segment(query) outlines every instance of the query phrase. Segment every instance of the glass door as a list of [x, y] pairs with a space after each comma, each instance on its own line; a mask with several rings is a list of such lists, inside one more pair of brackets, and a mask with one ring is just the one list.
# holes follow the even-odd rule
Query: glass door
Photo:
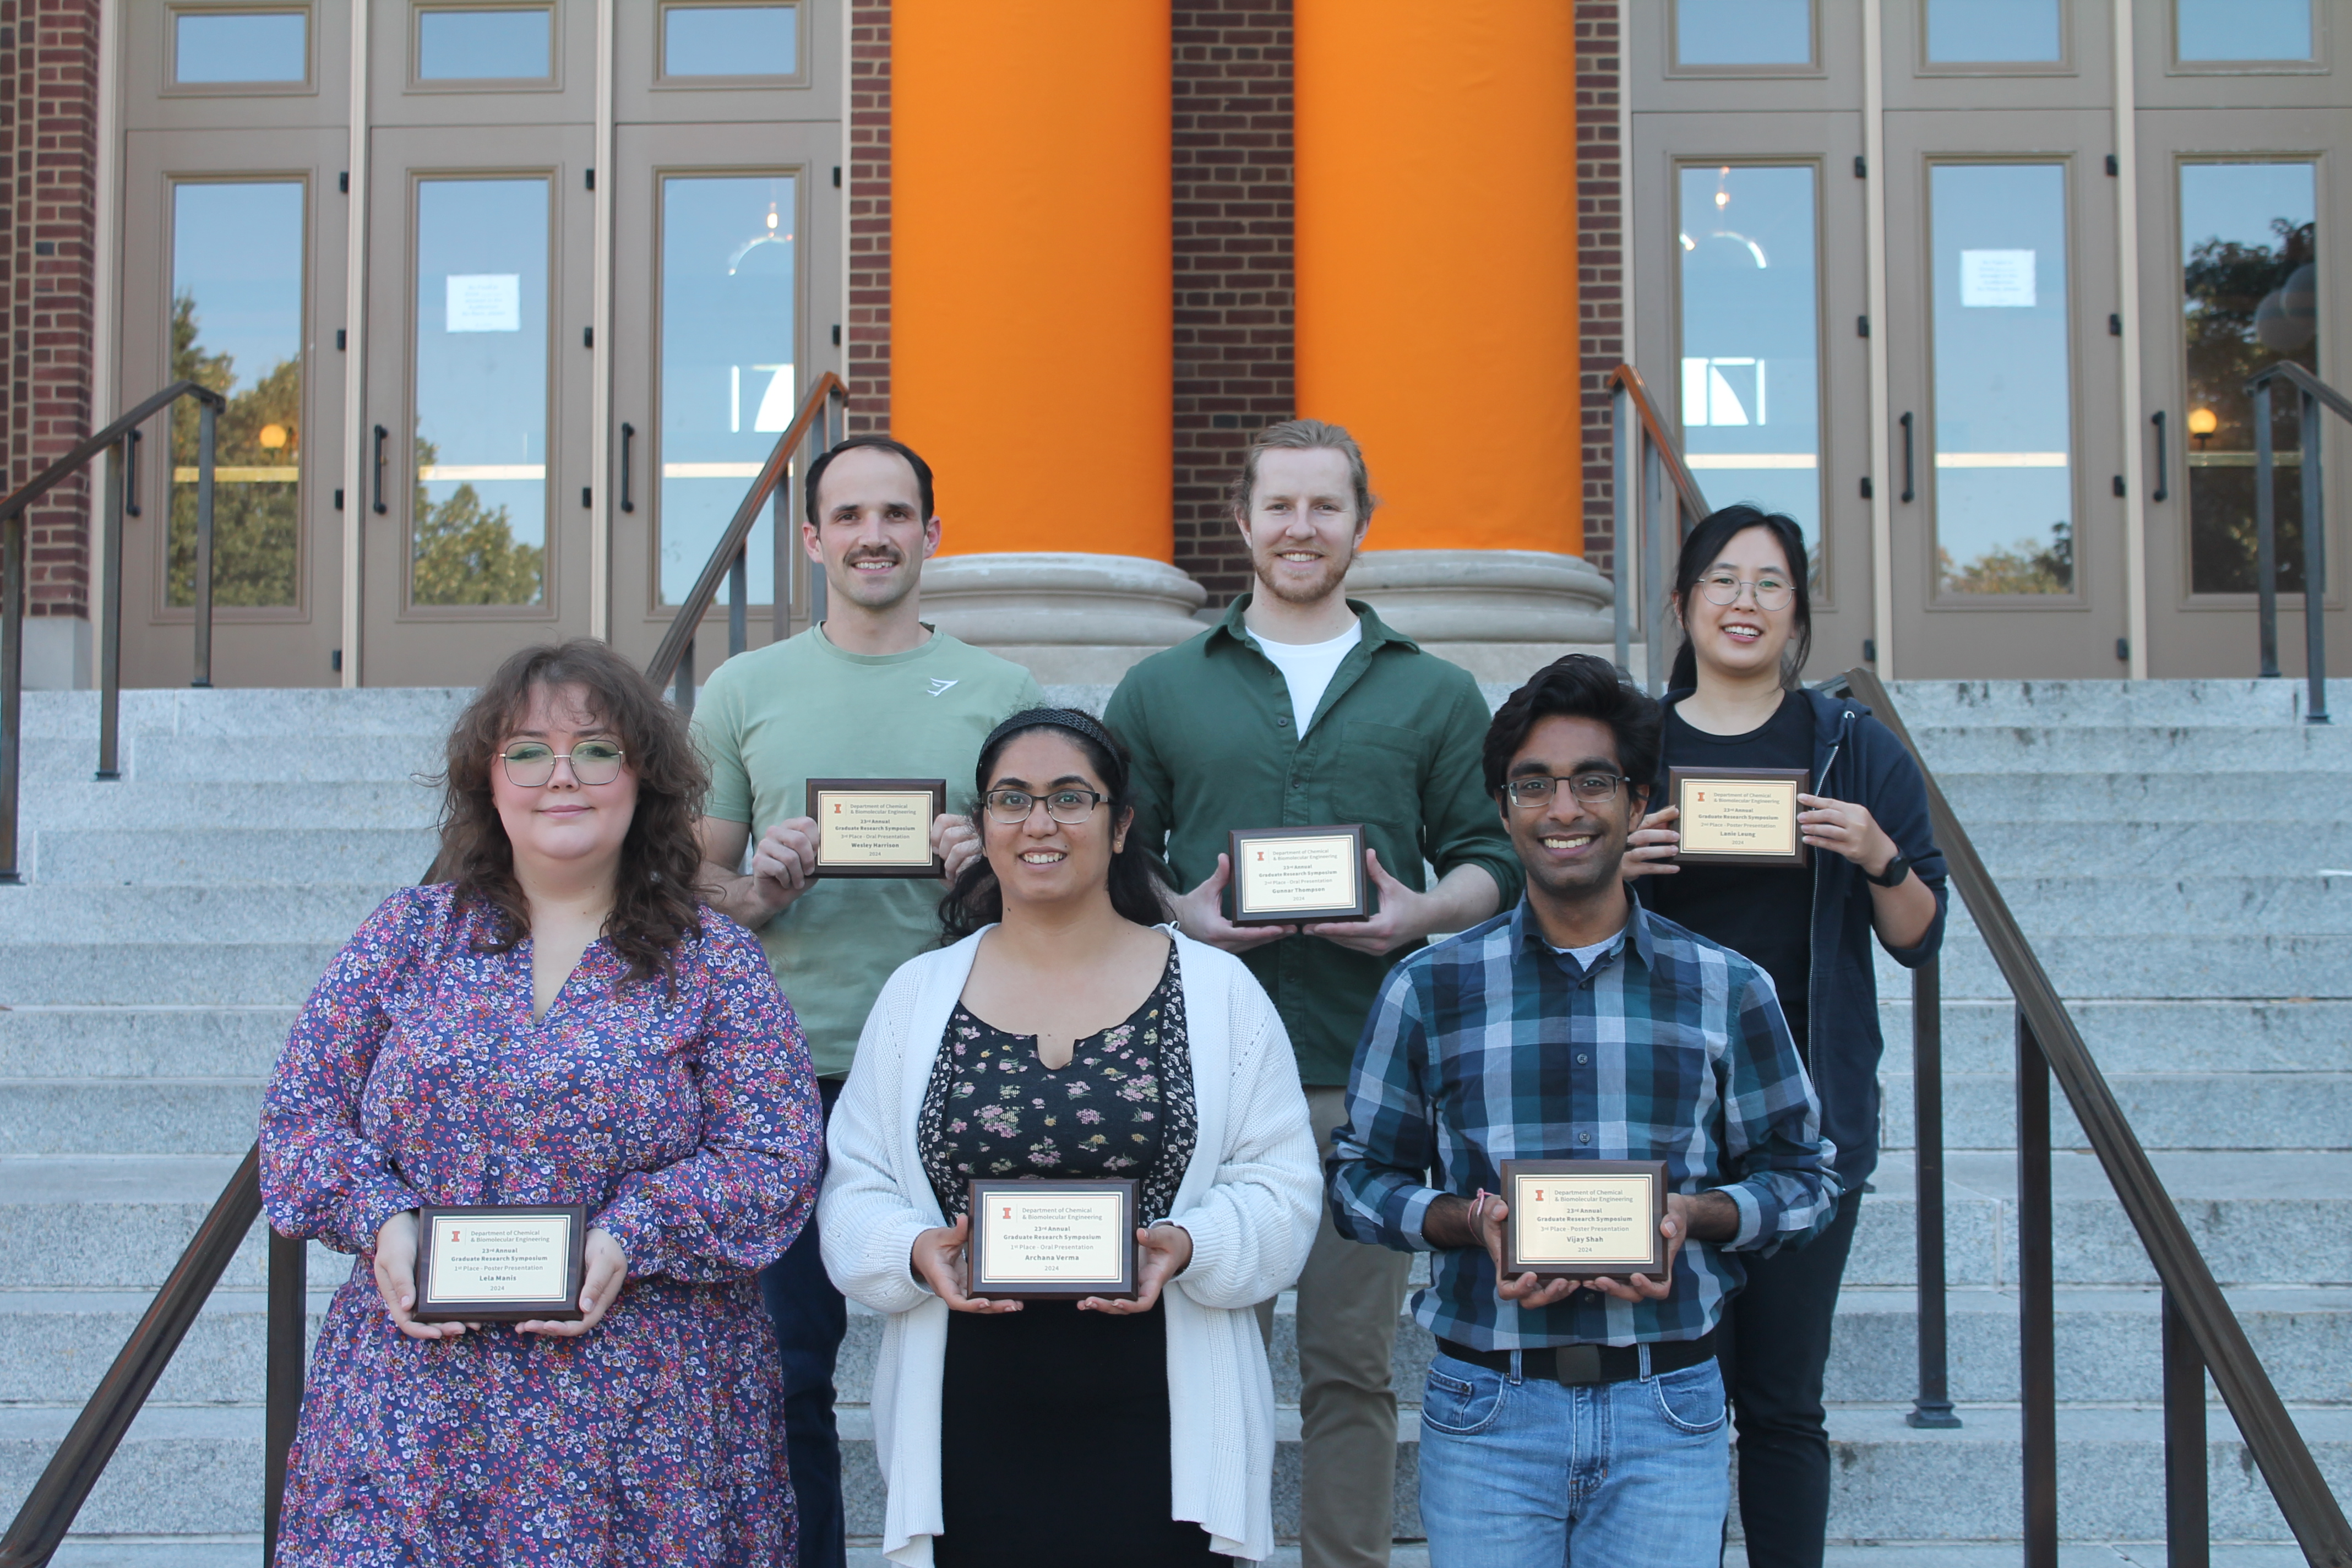
[[479, 163], [480, 138], [455, 129], [383, 130], [374, 132], [368, 395], [363, 418], [362, 520], [367, 684], [476, 684], [503, 654], [527, 642], [587, 632], [590, 538], [587, 442], [592, 213], [583, 174], [590, 142], [585, 128], [502, 129], [497, 166]]

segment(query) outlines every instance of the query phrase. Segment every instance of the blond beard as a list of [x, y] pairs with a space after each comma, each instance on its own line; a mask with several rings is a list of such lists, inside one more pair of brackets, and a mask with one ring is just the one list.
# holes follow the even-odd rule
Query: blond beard
[[[1257, 587], [1271, 596], [1288, 604], [1304, 605], [1318, 604], [1343, 589], [1345, 577], [1356, 552], [1351, 543], [1345, 556], [1338, 559], [1325, 586], [1309, 595], [1302, 595], [1277, 587], [1261, 568], [1256, 555], [1253, 555], [1253, 573]], [[1333, 566], [1332, 558], [1326, 557], [1326, 567]]]

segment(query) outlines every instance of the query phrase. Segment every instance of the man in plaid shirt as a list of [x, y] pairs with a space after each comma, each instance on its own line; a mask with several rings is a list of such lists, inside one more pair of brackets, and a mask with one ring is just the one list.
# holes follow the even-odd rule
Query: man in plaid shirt
[[[1623, 889], [1619, 865], [1658, 767], [1661, 710], [1604, 660], [1580, 654], [1543, 668], [1496, 712], [1484, 745], [1484, 774], [1528, 878], [1519, 906], [1401, 963], [1383, 983], [1352, 1066], [1346, 1124], [1334, 1136], [1330, 1198], [1336, 1227], [1357, 1241], [1433, 1253], [1431, 1286], [1415, 1294], [1414, 1314], [1438, 1339], [1423, 1404], [1420, 1494], [1433, 1568], [1596, 1562], [1670, 1567], [1716, 1563], [1728, 1497], [1726, 1406], [1713, 1337], [1724, 1300], [1744, 1279], [1739, 1255], [1801, 1244], [1832, 1219], [1839, 1194], [1814, 1096], [1767, 974], [1744, 958], [1643, 910]], [[1502, 1279], [1501, 1161], [1516, 1158], [1658, 1159], [1667, 1163], [1666, 1278]]]

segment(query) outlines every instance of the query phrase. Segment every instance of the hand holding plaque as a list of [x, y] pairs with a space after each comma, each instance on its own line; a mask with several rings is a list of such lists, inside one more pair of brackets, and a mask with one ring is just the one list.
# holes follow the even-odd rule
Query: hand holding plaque
[[1811, 773], [1804, 769], [1672, 769], [1668, 776], [1667, 804], [1679, 809], [1675, 827], [1680, 837], [1676, 862], [1805, 867], [1811, 861], [1798, 820], [1801, 806], [1797, 797], [1810, 787]]
[[1371, 911], [1362, 827], [1357, 824], [1234, 830], [1229, 835], [1232, 878], [1232, 924], [1244, 927], [1365, 919]]
[[413, 1321], [426, 1324], [456, 1322], [563, 1322], [582, 1321], [587, 1212], [583, 1205], [427, 1205], [417, 1214]]
[[1076, 1180], [972, 1180], [969, 1187], [969, 1293], [989, 1300], [1133, 1300], [1137, 1295], [1137, 1183], [1128, 1178]]
[[1531, 1273], [1540, 1279], [1623, 1279], [1637, 1274], [1659, 1279], [1670, 1269], [1669, 1243], [1660, 1229], [1667, 1213], [1667, 1169], [1662, 1161], [1505, 1160], [1501, 1167], [1502, 1195], [1508, 1209], [1504, 1223], [1502, 1272], [1509, 1278]]
[[807, 816], [817, 824], [815, 878], [935, 879], [944, 875], [945, 862], [933, 852], [930, 835], [934, 819], [945, 812], [946, 784], [943, 779], [811, 779], [806, 785]]

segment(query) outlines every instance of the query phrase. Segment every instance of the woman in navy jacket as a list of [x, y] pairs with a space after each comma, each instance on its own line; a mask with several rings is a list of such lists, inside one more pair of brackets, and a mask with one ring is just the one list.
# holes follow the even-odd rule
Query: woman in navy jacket
[[1796, 684], [1811, 642], [1806, 547], [1793, 520], [1741, 504], [1711, 514], [1685, 540], [1672, 597], [1685, 638], [1670, 677], [1661, 775], [1652, 800], [1666, 800], [1664, 767], [1805, 767], [1811, 776], [1799, 819], [1810, 867], [1676, 866], [1675, 810], [1654, 811], [1634, 836], [1624, 870], [1649, 908], [1754, 960], [1770, 973], [1818, 1095], [1843, 1196], [1837, 1219], [1806, 1247], [1748, 1262], [1748, 1281], [1727, 1312], [1720, 1352], [1738, 1429], [1741, 1512], [1750, 1568], [1820, 1568], [1831, 1479], [1822, 1390], [1833, 1310], [1864, 1186], [1877, 1161], [1879, 1032], [1871, 936], [1906, 967], [1926, 962], [1941, 945], [1946, 899], [1944, 862], [1933, 841], [1923, 775], [1893, 734], [1856, 702], [1808, 690]]

